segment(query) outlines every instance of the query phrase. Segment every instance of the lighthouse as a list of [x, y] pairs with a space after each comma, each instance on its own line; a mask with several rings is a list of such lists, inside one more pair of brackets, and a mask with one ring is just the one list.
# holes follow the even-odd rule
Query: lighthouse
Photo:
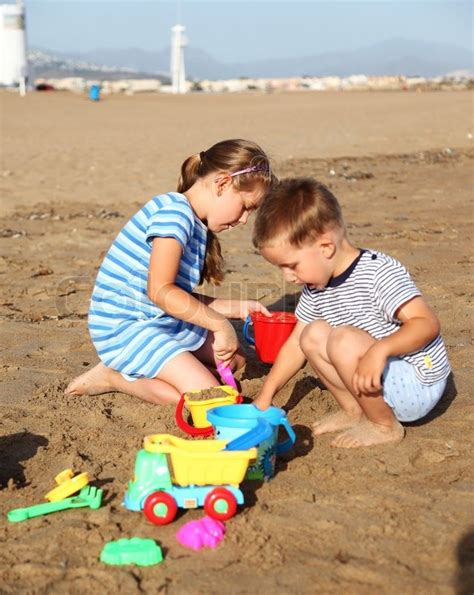
[[25, 11], [23, 2], [20, 0], [15, 4], [0, 4], [0, 86], [18, 87], [23, 95], [25, 91], [27, 73], [26, 40], [25, 27]]
[[184, 35], [185, 27], [178, 24], [172, 27], [171, 54], [171, 62], [170, 66], [171, 78], [172, 93], [178, 94], [182, 94], [186, 92], [185, 68], [184, 61], [184, 49], [187, 44], [187, 40]]

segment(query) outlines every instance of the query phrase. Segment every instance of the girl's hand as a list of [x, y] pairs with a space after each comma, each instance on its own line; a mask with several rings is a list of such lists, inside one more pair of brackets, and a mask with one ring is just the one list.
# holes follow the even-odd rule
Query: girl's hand
[[255, 312], [260, 312], [269, 317], [271, 316], [271, 312], [263, 305], [259, 302], [255, 300], [241, 300], [240, 303], [240, 309], [239, 318], [245, 320], [250, 313]]
[[212, 346], [216, 361], [229, 362], [238, 349], [239, 345], [238, 339], [235, 331], [232, 325], [228, 320], [224, 320], [222, 324], [218, 330], [214, 331], [214, 340]]
[[370, 348], [360, 360], [352, 380], [352, 384], [354, 392], [357, 396], [364, 394], [379, 393], [382, 388], [382, 375], [387, 359], [387, 355], [381, 343], [377, 342]]

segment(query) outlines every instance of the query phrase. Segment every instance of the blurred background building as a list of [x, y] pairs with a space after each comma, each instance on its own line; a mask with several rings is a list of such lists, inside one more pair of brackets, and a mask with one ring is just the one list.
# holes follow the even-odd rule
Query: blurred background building
[[21, 0], [13, 4], [0, 4], [0, 86], [19, 87], [23, 94], [25, 91], [28, 74], [25, 17], [25, 8]]

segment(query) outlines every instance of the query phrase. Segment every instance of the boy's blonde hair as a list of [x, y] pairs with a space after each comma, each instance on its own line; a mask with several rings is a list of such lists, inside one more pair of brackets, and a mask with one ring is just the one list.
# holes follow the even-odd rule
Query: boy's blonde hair
[[[237, 172], [242, 175], [235, 175], [231, 180], [237, 191], [252, 191], [259, 184], [265, 191], [275, 183], [276, 179], [271, 170], [269, 159], [263, 150], [258, 144], [251, 141], [240, 139], [229, 139], [215, 144], [207, 150], [190, 156], [182, 164], [180, 177], [178, 181], [177, 191], [182, 193], [189, 189], [198, 179], [214, 172], [224, 171], [230, 174]], [[205, 262], [200, 282], [206, 281], [218, 284], [224, 279], [224, 262], [219, 241], [215, 233], [209, 230], [207, 236], [207, 245]]]
[[259, 249], [274, 242], [280, 240], [288, 241], [292, 246], [299, 247], [313, 240], [328, 230], [338, 229], [345, 233], [345, 228], [341, 208], [337, 200], [327, 187], [312, 178], [287, 178], [271, 189], [258, 210], [253, 233], [253, 242], [255, 247]]

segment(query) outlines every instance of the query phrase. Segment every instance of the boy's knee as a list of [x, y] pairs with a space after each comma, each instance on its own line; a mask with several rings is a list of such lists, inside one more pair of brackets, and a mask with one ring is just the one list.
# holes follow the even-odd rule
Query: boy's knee
[[329, 335], [327, 343], [327, 350], [328, 356], [332, 359], [341, 354], [347, 354], [348, 350], [350, 350], [353, 345], [354, 335], [357, 330], [350, 326], [340, 326], [332, 329]]
[[303, 330], [300, 336], [300, 347], [304, 354], [307, 355], [315, 350], [320, 349], [321, 347], [326, 345], [331, 328], [327, 322], [320, 320], [308, 324]]

